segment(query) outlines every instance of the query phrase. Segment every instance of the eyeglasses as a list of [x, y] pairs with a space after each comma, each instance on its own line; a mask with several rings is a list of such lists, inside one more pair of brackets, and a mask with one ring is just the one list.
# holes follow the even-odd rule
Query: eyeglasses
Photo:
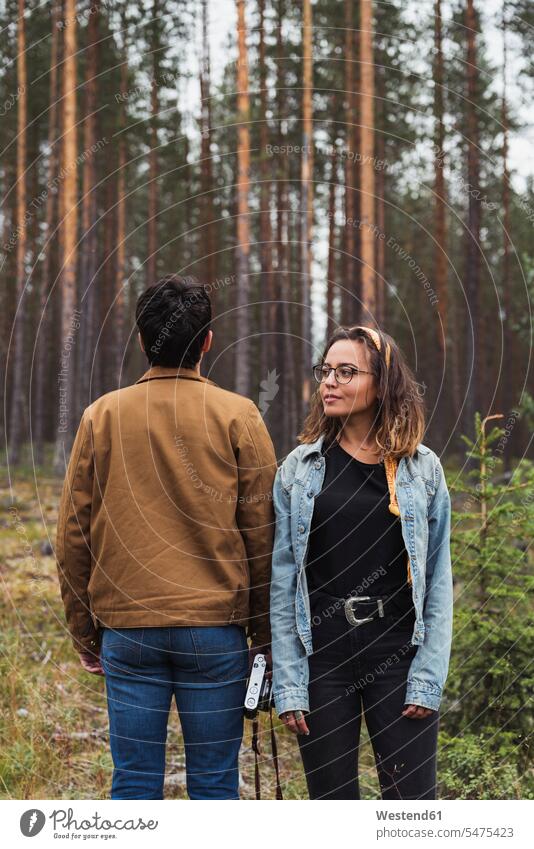
[[342, 365], [335, 368], [326, 366], [322, 364], [318, 364], [312, 367], [315, 380], [319, 383], [325, 382], [328, 378], [331, 371], [334, 371], [336, 382], [340, 384], [347, 384], [352, 380], [355, 375], [366, 374], [373, 374], [373, 372], [367, 371], [348, 365]]

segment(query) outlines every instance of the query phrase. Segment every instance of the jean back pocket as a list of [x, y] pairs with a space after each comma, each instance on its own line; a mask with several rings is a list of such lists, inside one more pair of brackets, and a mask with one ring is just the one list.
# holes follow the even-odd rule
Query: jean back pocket
[[192, 641], [195, 649], [196, 661], [200, 675], [212, 681], [222, 683], [230, 683], [245, 679], [248, 671], [248, 647], [245, 629], [241, 625], [230, 624], [221, 626], [200, 626], [191, 628]]

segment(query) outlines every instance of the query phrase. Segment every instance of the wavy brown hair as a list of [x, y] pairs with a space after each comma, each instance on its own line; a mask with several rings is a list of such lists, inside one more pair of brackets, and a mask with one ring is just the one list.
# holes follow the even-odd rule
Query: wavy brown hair
[[[339, 340], [360, 340], [370, 351], [370, 364], [377, 386], [377, 401], [374, 425], [376, 429], [376, 441], [383, 457], [390, 456], [398, 460], [402, 457], [414, 455], [425, 431], [425, 420], [424, 405], [420, 388], [402, 353], [392, 337], [382, 331], [378, 331], [381, 343], [381, 351], [377, 349], [371, 337], [363, 327], [338, 327], [326, 342], [321, 362], [325, 361], [329, 348]], [[311, 399], [310, 410], [298, 439], [302, 443], [313, 443], [323, 434], [326, 446], [330, 444], [343, 427], [343, 417], [329, 417], [324, 415], [319, 384]], [[387, 342], [390, 347], [390, 365], [386, 369], [385, 353]]]

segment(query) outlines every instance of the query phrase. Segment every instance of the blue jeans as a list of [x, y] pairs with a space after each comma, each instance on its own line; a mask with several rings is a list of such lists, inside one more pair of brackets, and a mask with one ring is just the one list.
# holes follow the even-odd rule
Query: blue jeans
[[222, 626], [126, 628], [103, 628], [101, 647], [101, 661], [105, 674], [110, 732], [110, 743], [114, 766], [111, 799], [163, 799], [167, 729], [169, 712], [174, 694], [182, 728], [185, 750], [187, 791], [190, 799], [239, 799], [238, 755], [243, 735], [243, 707], [248, 669], [248, 647], [245, 630], [241, 625]]

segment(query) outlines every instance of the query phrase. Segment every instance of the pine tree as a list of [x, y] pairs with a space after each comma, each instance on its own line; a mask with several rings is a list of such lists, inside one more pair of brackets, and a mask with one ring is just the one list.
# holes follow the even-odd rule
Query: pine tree
[[311, 364], [310, 359], [311, 331], [312, 324], [311, 311], [313, 200], [313, 118], [312, 113], [313, 83], [313, 62], [312, 51], [313, 37], [311, 0], [303, 0], [302, 42], [303, 58], [302, 121], [301, 193], [301, 256], [302, 288], [301, 311], [302, 322], [301, 337], [301, 363], [302, 413], [306, 413], [311, 391], [311, 386], [309, 374]]
[[249, 258], [250, 246], [249, 223], [250, 150], [250, 132], [249, 128], [250, 112], [247, 36], [244, 0], [236, 0], [237, 4], [238, 43], [237, 96], [238, 124], [237, 177], [237, 235], [236, 258], [236, 291], [237, 295], [236, 312], [236, 325], [238, 345], [236, 356], [235, 384], [237, 393], [245, 395], [250, 394], [250, 356], [251, 348], [249, 336], [250, 332], [249, 293]]
[[63, 470], [74, 437], [75, 413], [73, 407], [75, 400], [75, 339], [78, 323], [75, 313], [76, 305], [77, 239], [77, 135], [76, 100], [77, 70], [76, 66], [77, 38], [76, 0], [65, 0], [64, 12], [67, 23], [64, 27], [64, 61], [62, 71], [62, 130], [63, 136], [61, 156], [62, 179], [60, 186], [60, 214], [62, 261], [61, 274], [61, 341], [59, 382], [60, 388], [54, 465], [58, 472]]
[[375, 185], [374, 142], [375, 138], [374, 117], [375, 76], [373, 58], [373, 0], [360, 0], [360, 109], [361, 197], [360, 201], [361, 213], [361, 252], [362, 274], [362, 316], [364, 325], [377, 323], [377, 300], [375, 262], [375, 237], [373, 231], [375, 224]]
[[58, 78], [59, 30], [57, 25], [59, 20], [59, 0], [53, 0], [51, 8], [51, 38], [49, 86], [48, 135], [47, 189], [45, 209], [45, 229], [44, 233], [45, 245], [41, 276], [38, 317], [40, 322], [37, 333], [35, 360], [36, 366], [34, 434], [34, 454], [36, 463], [41, 464], [44, 459], [44, 445], [46, 433], [47, 379], [52, 350], [52, 273], [53, 228], [57, 210], [57, 193], [51, 188], [58, 166]]
[[16, 279], [17, 312], [15, 322], [13, 366], [13, 385], [11, 401], [11, 421], [9, 434], [10, 442], [10, 462], [15, 465], [19, 459], [20, 444], [25, 432], [25, 427], [21, 420], [23, 415], [24, 326], [25, 316], [25, 286], [26, 278], [25, 267], [27, 240], [26, 179], [27, 97], [27, 89], [25, 11], [25, 0], [19, 0], [18, 7], [17, 36], [17, 80], [18, 86], [17, 119], [17, 173], [16, 208], [17, 212]]
[[532, 619], [532, 598], [534, 590], [534, 571], [530, 543], [534, 530], [534, 465], [526, 459], [518, 461], [511, 476], [502, 475], [502, 455], [509, 436], [504, 428], [495, 426], [487, 430], [488, 422], [503, 417], [499, 414], [483, 418], [477, 412], [474, 424], [475, 439], [461, 436], [467, 447], [466, 455], [472, 466], [463, 479], [449, 484], [454, 506], [452, 521], [452, 547], [455, 594], [454, 633], [446, 703], [446, 730], [449, 735], [477, 735], [484, 743], [484, 750], [515, 764], [519, 775], [532, 761], [534, 734], [530, 706], [534, 693], [534, 623]]

